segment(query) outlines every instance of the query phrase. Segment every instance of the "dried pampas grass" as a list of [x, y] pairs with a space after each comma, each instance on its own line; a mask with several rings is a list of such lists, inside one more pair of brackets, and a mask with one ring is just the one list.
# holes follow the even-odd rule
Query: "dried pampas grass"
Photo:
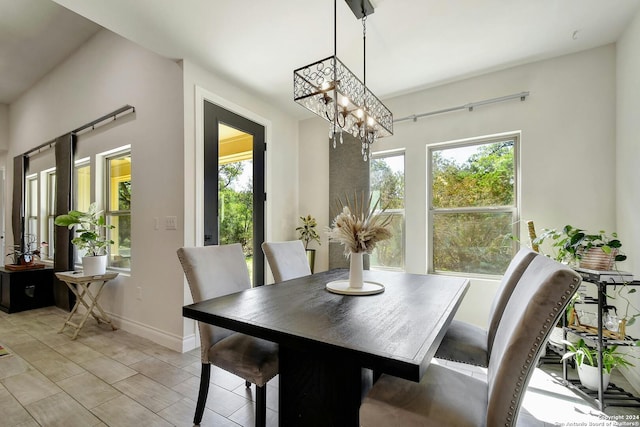
[[391, 221], [391, 216], [384, 217], [380, 214], [384, 213], [384, 209], [379, 213], [375, 213], [380, 201], [379, 199], [372, 206], [372, 196], [365, 207], [363, 193], [358, 201], [358, 195], [354, 194], [353, 200], [350, 201], [348, 196], [345, 196], [345, 202], [338, 198], [337, 205], [339, 213], [334, 219], [331, 227], [327, 233], [330, 241], [336, 241], [344, 245], [344, 252], [346, 257], [351, 253], [365, 252], [369, 254], [374, 250], [377, 242], [391, 238], [391, 233], [387, 227]]

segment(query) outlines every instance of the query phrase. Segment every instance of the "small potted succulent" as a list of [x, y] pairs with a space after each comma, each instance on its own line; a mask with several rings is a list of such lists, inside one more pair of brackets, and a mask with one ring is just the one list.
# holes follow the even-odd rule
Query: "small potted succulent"
[[312, 273], [314, 272], [315, 256], [315, 249], [309, 248], [309, 242], [316, 241], [320, 245], [320, 238], [316, 230], [317, 220], [309, 214], [306, 216], [299, 217], [303, 224], [295, 229], [299, 234], [299, 240], [303, 240], [311, 272]]
[[92, 203], [87, 212], [72, 210], [68, 214], [60, 215], [55, 218], [55, 224], [58, 226], [64, 226], [71, 229], [77, 225], [76, 233], [76, 237], [71, 240], [78, 250], [83, 251], [82, 263], [83, 265], [83, 274], [89, 276], [105, 274], [107, 263], [107, 254], [109, 246], [114, 242], [108, 238], [108, 230], [115, 228], [114, 226], [107, 224], [104, 215], [97, 208], [96, 203]]

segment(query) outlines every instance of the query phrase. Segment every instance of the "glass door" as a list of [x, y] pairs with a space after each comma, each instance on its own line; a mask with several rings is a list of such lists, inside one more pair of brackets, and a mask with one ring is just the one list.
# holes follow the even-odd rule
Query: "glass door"
[[264, 239], [264, 153], [265, 149], [264, 136], [264, 127], [205, 100], [204, 117], [205, 164], [204, 203], [205, 216], [204, 225], [204, 245], [241, 243], [246, 259], [253, 285], [258, 286], [264, 284], [264, 259], [260, 247]]

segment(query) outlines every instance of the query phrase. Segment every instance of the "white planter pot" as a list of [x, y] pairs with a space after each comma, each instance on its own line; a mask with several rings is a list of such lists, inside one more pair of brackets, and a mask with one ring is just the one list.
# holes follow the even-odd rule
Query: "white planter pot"
[[107, 259], [107, 255], [101, 255], [97, 256], [86, 256], [82, 258], [83, 274], [85, 276], [91, 276], [102, 275], [106, 273]]
[[[563, 338], [563, 328], [559, 327], [554, 327], [549, 337], [549, 341], [554, 345], [560, 347], [564, 344], [562, 342]], [[579, 337], [573, 333], [567, 332], [566, 336], [566, 340], [575, 344], [579, 341]]]
[[[597, 391], [599, 388], [599, 368], [584, 364], [578, 365], [578, 375], [582, 385], [590, 390]], [[603, 371], [603, 390], [607, 389], [610, 379], [610, 375]]]

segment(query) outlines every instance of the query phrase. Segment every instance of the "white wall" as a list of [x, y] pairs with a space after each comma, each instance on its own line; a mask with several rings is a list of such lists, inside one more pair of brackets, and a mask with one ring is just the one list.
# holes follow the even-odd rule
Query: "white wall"
[[[640, 57], [638, 53], [640, 46], [640, 12], [638, 12], [617, 43], [617, 98], [616, 109], [617, 113], [616, 166], [616, 185], [617, 227], [623, 242], [623, 248], [628, 258], [620, 267], [626, 270], [634, 272], [637, 279], [640, 278], [640, 226], [638, 219], [640, 208], [640, 169], [638, 165], [640, 158], [640, 122], [637, 115], [640, 110]], [[624, 373], [637, 390], [640, 390], [640, 363], [633, 361], [637, 367]], [[637, 323], [628, 329], [630, 335], [640, 338], [640, 325]], [[636, 293], [631, 300], [636, 308], [640, 308], [640, 297]]]
[[[274, 108], [268, 103], [241, 89], [228, 83], [191, 62], [183, 60], [184, 80], [184, 99], [185, 111], [184, 134], [185, 165], [184, 190], [185, 195], [184, 214], [185, 220], [184, 241], [187, 246], [202, 244], [202, 187], [196, 183], [202, 183], [202, 154], [197, 151], [202, 149], [202, 103], [204, 98], [253, 121], [265, 126], [267, 149], [266, 174], [266, 190], [267, 194], [266, 209], [265, 240], [270, 241], [289, 240], [295, 238], [295, 229], [298, 216], [298, 154], [297, 139], [298, 125], [296, 120]], [[188, 350], [196, 344], [195, 322], [185, 318], [184, 330], [185, 338], [184, 350]], [[192, 302], [188, 288], [185, 286], [184, 304]], [[255, 248], [256, 255], [262, 256], [261, 248]], [[267, 283], [273, 282], [268, 275]]]
[[[101, 303], [121, 327], [177, 350], [182, 349], [183, 323], [181, 308], [183, 297], [183, 275], [175, 253], [183, 241], [183, 117], [182, 72], [179, 65], [150, 52], [104, 29], [91, 39], [75, 53], [10, 106], [10, 148], [6, 163], [8, 180], [11, 181], [13, 157], [127, 104], [136, 106], [136, 114], [79, 137], [78, 146], [79, 155], [128, 144], [132, 145], [132, 269], [130, 275], [122, 274], [105, 289]], [[163, 218], [170, 215], [178, 216], [178, 231], [154, 230], [154, 218]], [[141, 288], [142, 298], [137, 298], [137, 287]], [[6, 210], [10, 222], [10, 210]]]
[[8, 115], [9, 109], [8, 105], [4, 104], [0, 104], [0, 152], [4, 152], [8, 149], [9, 143], [9, 120]]
[[[527, 91], [532, 94], [523, 103], [518, 100], [477, 108], [472, 112], [456, 112], [395, 124], [394, 136], [379, 140], [373, 150], [406, 149], [406, 164], [407, 272], [422, 273], [427, 271], [426, 234], [426, 145], [435, 143], [512, 131], [521, 131], [521, 179], [522, 183], [521, 220], [535, 220], [536, 228], [561, 227], [568, 223], [587, 229], [613, 229], [615, 225], [615, 174], [605, 172], [615, 170], [615, 47], [610, 45], [580, 53], [525, 65], [414, 93], [384, 100], [396, 118], [462, 105], [471, 102]], [[315, 164], [322, 166], [328, 161], [327, 123], [315, 118], [300, 122], [300, 170], [305, 172], [300, 179], [300, 207], [317, 207], [328, 204], [325, 179], [317, 179], [327, 168], [305, 173]], [[472, 285], [456, 317], [485, 327], [490, 305], [497, 286], [495, 281], [472, 280]], [[521, 232], [526, 243], [526, 221]], [[322, 245], [321, 253], [326, 253], [326, 245]]]

